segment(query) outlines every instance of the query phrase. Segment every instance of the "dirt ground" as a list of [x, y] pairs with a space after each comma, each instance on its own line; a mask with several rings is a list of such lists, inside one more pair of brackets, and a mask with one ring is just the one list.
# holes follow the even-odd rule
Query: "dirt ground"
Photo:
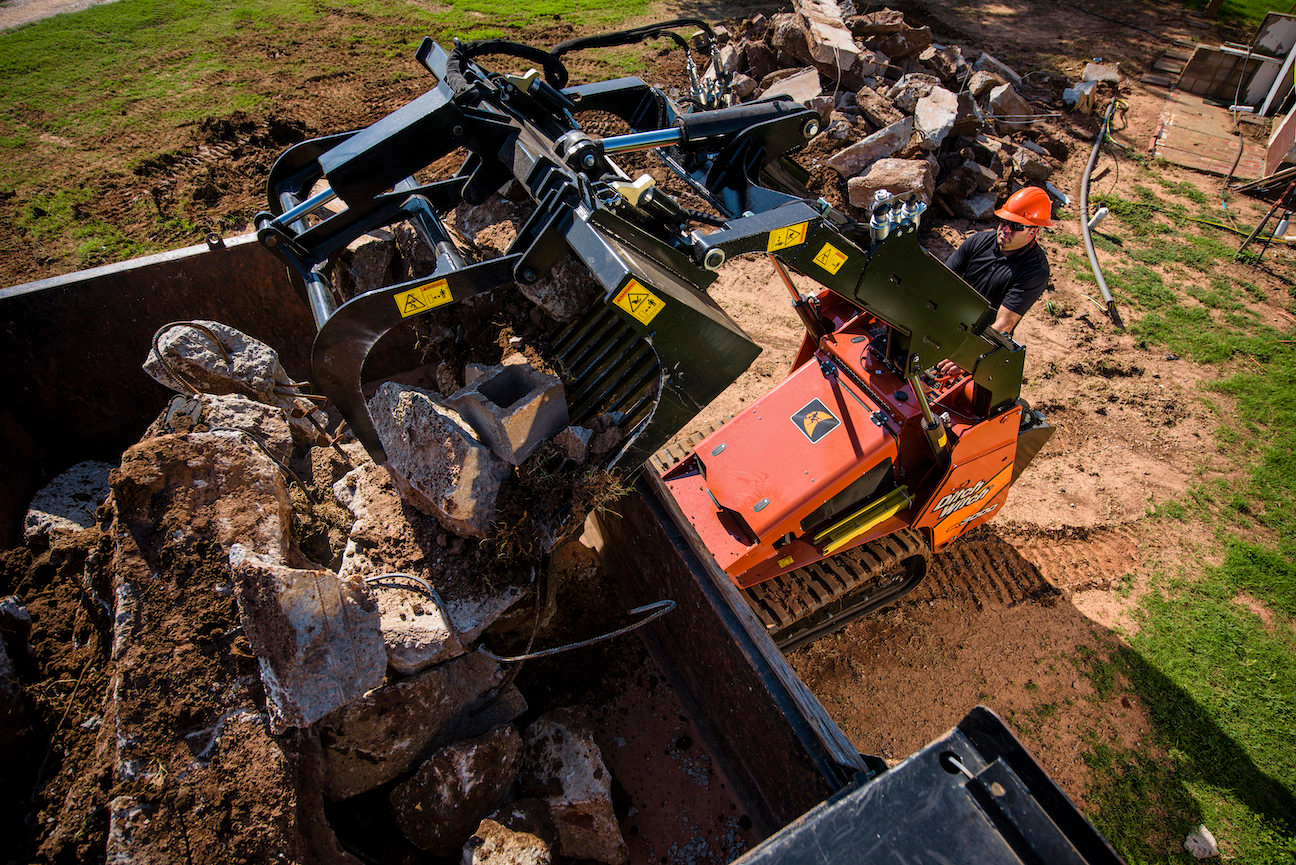
[[[1014, 489], [1001, 516], [939, 557], [926, 584], [902, 603], [792, 654], [793, 666], [860, 750], [898, 760], [953, 726], [973, 705], [984, 703], [1004, 716], [1066, 792], [1088, 813], [1089, 770], [1079, 758], [1082, 740], [1133, 746], [1146, 738], [1150, 724], [1136, 697], [1119, 690], [1099, 701], [1084, 673], [1082, 659], [1119, 641], [1137, 625], [1131, 614], [1152, 575], [1209, 554], [1209, 540], [1180, 525], [1149, 521], [1149, 508], [1176, 499], [1203, 476], [1227, 471], [1211, 434], [1219, 420], [1207, 409], [1198, 386], [1207, 372], [1114, 329], [1066, 261], [1072, 250], [1047, 244], [1054, 289], [1023, 322], [1016, 335], [1028, 348], [1024, 395], [1058, 430]], [[125, 234], [153, 223], [139, 218], [133, 202], [150, 197], [158, 207], [202, 207], [206, 224], [233, 234], [261, 207], [262, 181], [274, 157], [294, 141], [364, 123], [412, 98], [425, 83], [416, 78], [376, 92], [359, 73], [330, 78], [278, 100], [271, 113], [212, 119], [175, 133], [187, 140], [174, 158], [140, 165], [132, 173], [92, 173], [99, 195], [93, 216], [115, 222]], [[1170, 23], [1160, 7], [1102, 3], [1096, 8], [1124, 24], [1035, 0], [999, 0], [958, 6], [919, 2], [895, 4], [913, 24], [930, 24], [937, 38], [991, 51], [1021, 72], [1075, 78], [1087, 59], [1119, 60], [1127, 76], [1128, 125], [1117, 137], [1144, 154], [1158, 124], [1165, 92], [1136, 82], [1173, 37], [1218, 41], [1220, 34], [1195, 27], [1177, 5]], [[762, 258], [731, 261], [711, 293], [765, 349], [751, 369], [693, 424], [699, 428], [728, 416], [783, 376], [801, 336], [785, 290]], [[1052, 182], [1076, 199], [1097, 120], [1065, 117], [1054, 128], [1070, 149], [1063, 171]], [[0, 281], [9, 285], [65, 270], [63, 259], [18, 241], [4, 241]], [[984, 227], [931, 214], [924, 243], [943, 259], [966, 234]], [[1236, 275], [1266, 289], [1272, 302], [1252, 302], [1266, 320], [1281, 321], [1280, 284], [1271, 274], [1238, 264]], [[750, 12], [738, 3], [682, 4], [675, 10], [721, 20]], [[1120, 191], [1124, 176], [1104, 155], [1094, 192]], [[1218, 190], [1219, 180], [1166, 166], [1157, 169], [1172, 180], [1189, 180], [1204, 190]], [[79, 654], [57, 667], [70, 683], [84, 670]], [[1056, 232], [1078, 235], [1074, 205]], [[570, 34], [538, 30], [532, 36], [545, 44]], [[131, 142], [115, 142], [113, 153], [128, 162]], [[0, 21], [30, 4], [0, 6]], [[66, 627], [93, 631], [80, 619]]]

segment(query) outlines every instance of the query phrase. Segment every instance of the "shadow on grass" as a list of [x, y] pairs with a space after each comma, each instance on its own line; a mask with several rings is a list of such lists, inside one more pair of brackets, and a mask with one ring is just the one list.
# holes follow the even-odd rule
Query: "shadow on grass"
[[[1102, 810], [1095, 821], [1100, 829], [1131, 862], [1164, 861], [1165, 850], [1180, 849], [1185, 836], [1203, 822], [1226, 844], [1247, 837], [1239, 853], [1245, 862], [1289, 862], [1296, 833], [1296, 797], [1292, 789], [1257, 766], [1250, 754], [1188, 693], [1132, 647], [1119, 646], [1107, 660], [1091, 657], [1091, 677], [1101, 694], [1105, 680], [1113, 684], [1120, 673], [1143, 703], [1153, 728], [1152, 742], [1122, 752], [1094, 740], [1084, 758], [1093, 772], [1092, 794]], [[1234, 819], [1250, 825], [1234, 827], [1237, 837], [1204, 808], [1201, 795], [1206, 789], [1250, 813]]]

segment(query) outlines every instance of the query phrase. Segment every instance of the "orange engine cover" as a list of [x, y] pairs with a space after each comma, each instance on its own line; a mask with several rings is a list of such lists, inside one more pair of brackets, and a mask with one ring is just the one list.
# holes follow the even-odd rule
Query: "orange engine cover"
[[774, 542], [804, 533], [801, 521], [872, 468], [899, 458], [894, 423], [872, 397], [844, 377], [825, 375], [818, 363], [808, 362], [793, 371], [786, 380], [695, 447], [694, 456], [666, 474], [665, 481], [697, 532], [725, 571], [735, 578], [776, 554]]

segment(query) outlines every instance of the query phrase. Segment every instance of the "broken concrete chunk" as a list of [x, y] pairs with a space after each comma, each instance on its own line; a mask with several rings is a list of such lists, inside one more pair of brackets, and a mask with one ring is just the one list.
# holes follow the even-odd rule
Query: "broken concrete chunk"
[[850, 16], [847, 20], [847, 24], [853, 35], [860, 39], [897, 33], [907, 28], [903, 13], [897, 10], [883, 9], [877, 11], [859, 15]]
[[986, 95], [995, 87], [1007, 83], [1002, 77], [993, 72], [983, 70], [973, 71], [966, 83], [965, 91], [971, 93], [974, 98], [979, 99]]
[[480, 822], [473, 835], [464, 846], [461, 861], [462, 865], [549, 865], [555, 857], [557, 834], [547, 804], [542, 800], [529, 797], [502, 807]]
[[558, 434], [554, 439], [555, 444], [562, 449], [567, 458], [579, 464], [584, 463], [588, 457], [590, 444], [594, 432], [587, 428], [579, 426], [569, 426]]
[[1022, 83], [1022, 77], [1010, 67], [988, 53], [983, 52], [973, 64], [973, 70], [990, 72], [998, 75], [1015, 86], [1020, 87]]
[[748, 42], [746, 54], [750, 75], [758, 82], [778, 68], [778, 62], [774, 51], [763, 42]]
[[814, 60], [809, 49], [808, 36], [803, 20], [799, 14], [791, 13], [777, 13], [771, 18], [769, 42], [778, 64], [788, 67], [800, 67], [814, 65]]
[[835, 77], [850, 73], [865, 74], [872, 71], [872, 66], [863, 70], [861, 53], [844, 21], [843, 10], [836, 0], [794, 0], [794, 7], [799, 11], [805, 22], [809, 51], [819, 69], [827, 74], [838, 73]]
[[856, 94], [856, 100], [859, 112], [875, 127], [884, 128], [905, 119], [903, 113], [896, 108], [890, 100], [870, 88], [865, 87], [860, 89]]
[[924, 73], [906, 73], [885, 94], [899, 110], [911, 115], [916, 107], [918, 100], [931, 92], [934, 87], [942, 86], [940, 79], [934, 76]]
[[[339, 569], [340, 574], [364, 577], [395, 572], [413, 572], [421, 576], [437, 563], [427, 558], [426, 541], [421, 544], [419, 538], [426, 537], [433, 523], [439, 528], [441, 524], [413, 509], [404, 507], [395, 487], [391, 473], [370, 462], [364, 462], [334, 484], [333, 492], [338, 502], [355, 516]], [[469, 644], [524, 597], [524, 589], [519, 585], [488, 586], [483, 582], [461, 581], [449, 586], [434, 586], [449, 625], [461, 645]]]
[[273, 728], [305, 727], [384, 682], [387, 664], [377, 606], [359, 578], [338, 577], [330, 571], [296, 569], [265, 561], [236, 543], [228, 555], [244, 631], [259, 661]]
[[114, 466], [104, 462], [88, 461], [73, 466], [54, 478], [37, 492], [30, 504], [23, 521], [23, 538], [26, 546], [44, 548], [50, 546], [57, 537], [82, 531], [96, 526], [96, 511], [110, 492], [109, 475]]
[[521, 737], [512, 725], [502, 725], [479, 737], [455, 743], [435, 752], [410, 779], [397, 786], [389, 796], [395, 819], [405, 837], [420, 849], [445, 857], [458, 853], [483, 818], [495, 808], [516, 779], [522, 747]]
[[462, 536], [484, 537], [494, 516], [500, 486], [510, 469], [477, 439], [468, 423], [434, 393], [385, 381], [367, 405], [387, 457], [386, 467], [404, 498], [413, 506], [437, 519], [446, 529]]
[[851, 178], [861, 173], [877, 160], [890, 157], [907, 144], [913, 132], [914, 124], [913, 118], [907, 117], [840, 151], [826, 160], [826, 164], [844, 178]]
[[222, 323], [203, 320], [167, 328], [157, 343], [162, 359], [151, 349], [142, 369], [159, 383], [180, 393], [188, 394], [194, 391], [218, 394], [241, 393], [263, 402], [274, 404], [277, 398], [276, 389], [289, 380], [276, 351], [258, 340]]
[[398, 247], [394, 233], [386, 228], [377, 228], [355, 239], [345, 249], [340, 251], [334, 266], [333, 284], [344, 298], [350, 298], [393, 283], [392, 267], [397, 258]]
[[875, 192], [886, 188], [893, 196], [915, 191], [924, 202], [930, 204], [935, 191], [934, 174], [930, 163], [926, 159], [912, 160], [887, 158], [879, 160], [873, 164], [863, 176], [851, 178], [848, 182], [848, 194], [851, 205], [862, 208], [871, 206]]
[[197, 321], [168, 327], [157, 342], [162, 358], [151, 348], [142, 368], [158, 382], [180, 393], [241, 394], [263, 403], [281, 408], [287, 414], [295, 439], [307, 443], [317, 442], [321, 434], [307, 415], [321, 425], [328, 419], [307, 399], [292, 395], [291, 380], [283, 368], [277, 352], [262, 342], [230, 326], [215, 321]]
[[957, 210], [958, 214], [972, 220], [977, 221], [987, 219], [995, 212], [996, 198], [993, 194], [984, 193], [972, 196], [960, 200]]
[[965, 136], [974, 134], [984, 125], [984, 120], [980, 110], [971, 94], [967, 92], [959, 92], [957, 96], [957, 111], [955, 120], [950, 134], [956, 136]]
[[145, 440], [129, 448], [111, 480], [120, 518], [135, 535], [148, 556], [170, 546], [180, 551], [214, 543], [227, 550], [237, 542], [271, 564], [285, 562], [292, 508], [281, 470], [264, 453], [241, 436], [226, 431], [162, 436]]
[[1012, 156], [1013, 163], [1019, 173], [1029, 180], [1041, 185], [1052, 175], [1054, 168], [1049, 157], [1040, 155], [1022, 146]]
[[731, 92], [740, 100], [744, 100], [751, 96], [756, 90], [758, 86], [758, 82], [750, 76], [741, 72], [737, 72], [731, 77], [730, 88]]
[[281, 407], [253, 400], [241, 394], [204, 394], [188, 397], [174, 396], [167, 407], [148, 429], [146, 437], [177, 433], [220, 431], [231, 431], [246, 435], [263, 447], [268, 455], [282, 463], [286, 463], [292, 454], [293, 440], [288, 415]]
[[503, 672], [499, 665], [480, 653], [469, 653], [373, 691], [318, 722], [324, 753], [324, 795], [331, 801], [344, 800], [392, 780], [414, 768], [429, 751], [455, 741], [479, 735], [499, 725], [510, 722], [527, 709], [525, 701], [512, 684], [496, 697], [492, 692], [503, 683]]
[[999, 179], [999, 175], [988, 168], [973, 160], [966, 160], [963, 165], [963, 169], [972, 177], [979, 192], [988, 192]]
[[1119, 63], [1088, 62], [1083, 70], [1081, 78], [1082, 82], [1104, 82], [1119, 84], [1121, 79], [1121, 74], [1119, 70]]
[[407, 577], [393, 575], [383, 580], [367, 583], [369, 592], [375, 598], [380, 617], [380, 625], [388, 661], [394, 670], [403, 675], [410, 675], [463, 653], [464, 649], [452, 625], [441, 598]]
[[988, 100], [990, 112], [1000, 130], [1023, 130], [1029, 128], [1031, 124], [1030, 119], [1035, 113], [1030, 104], [1017, 93], [1012, 84], [1005, 84], [991, 90]]
[[628, 848], [620, 831], [611, 800], [611, 778], [590, 729], [574, 712], [559, 708], [543, 715], [524, 732], [526, 752], [520, 780], [525, 793], [546, 798], [557, 829], [561, 853], [564, 857], [593, 859], [613, 865], [621, 865], [628, 859]]
[[906, 28], [893, 33], [876, 44], [876, 49], [886, 54], [893, 59], [902, 59], [914, 56], [919, 54], [932, 45], [932, 36], [930, 28], [925, 26], [920, 28]]
[[821, 95], [820, 75], [816, 69], [806, 69], [781, 79], [771, 86], [761, 96], [762, 100], [771, 99], [786, 95], [791, 97], [795, 101], [804, 104], [813, 98]]
[[568, 421], [565, 393], [561, 381], [556, 377], [525, 364], [500, 364], [484, 371], [467, 386], [449, 397], [446, 404], [457, 411], [499, 458], [512, 465], [519, 465], [540, 445], [566, 426]]
[[1064, 105], [1070, 110], [1083, 114], [1092, 114], [1097, 108], [1098, 97], [1097, 82], [1091, 81], [1077, 83], [1074, 87], [1068, 88], [1063, 91], [1062, 97]]
[[944, 81], [954, 86], [959, 85], [969, 71], [967, 62], [962, 55], [961, 49], [957, 46], [944, 46], [933, 44], [924, 49], [919, 55], [919, 60], [929, 68]]
[[603, 290], [601, 285], [589, 269], [571, 255], [567, 255], [556, 264], [550, 272], [533, 283], [518, 282], [518, 287], [524, 295], [552, 318], [561, 322], [570, 322], [586, 311]]
[[914, 129], [919, 135], [921, 148], [931, 151], [938, 150], [941, 144], [952, 131], [958, 114], [959, 100], [955, 94], [940, 86], [931, 89], [929, 93], [918, 100], [914, 114]]

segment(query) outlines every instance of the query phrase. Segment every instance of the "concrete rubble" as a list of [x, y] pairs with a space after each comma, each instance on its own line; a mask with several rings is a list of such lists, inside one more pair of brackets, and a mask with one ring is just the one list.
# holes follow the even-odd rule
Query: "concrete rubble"
[[[47, 838], [49, 858], [96, 855], [114, 862], [171, 861], [195, 837], [221, 840], [185, 853], [192, 862], [249, 861], [355, 863], [333, 833], [338, 811], [353, 801], [384, 802], [411, 847], [449, 858], [481, 857], [497, 850], [532, 850], [523, 861], [550, 861], [561, 849], [552, 809], [571, 811], [571, 801], [519, 800], [525, 753], [519, 720], [531, 709], [505, 665], [482, 649], [528, 632], [538, 620], [528, 599], [537, 585], [535, 565], [497, 566], [475, 552], [498, 515], [495, 500], [516, 469], [542, 447], [577, 464], [595, 447], [615, 448], [621, 434], [615, 417], [598, 418], [595, 427], [570, 427], [561, 382], [517, 353], [438, 378], [465, 384], [449, 395], [387, 381], [370, 400], [388, 458], [376, 465], [358, 443], [328, 444], [292, 436], [278, 354], [258, 340], [214, 321], [165, 331], [145, 370], [180, 391], [117, 465], [86, 462], [61, 475], [36, 496], [26, 517], [26, 545], [66, 559], [62, 546], [81, 545], [81, 589], [102, 611], [110, 632], [103, 713], [87, 722], [107, 768], [104, 779], [68, 796], [61, 819], [69, 828]], [[32, 619], [18, 596], [0, 599], [0, 739], [7, 752], [24, 747], [35, 731], [19, 675]], [[620, 863], [624, 846], [614, 814], [595, 843], [569, 840], [567, 846]], [[103, 815], [102, 848], [87, 852], [74, 815], [98, 808]]]
[[[835, 0], [797, 0], [791, 12], [749, 18], [731, 32], [722, 54], [742, 86], [733, 92], [741, 100], [789, 97], [822, 113], [822, 133], [807, 147], [804, 162], [830, 167], [841, 181], [835, 203], [864, 212], [872, 203], [871, 192], [882, 187], [894, 194], [914, 191], [947, 214], [977, 221], [989, 218], [997, 204], [1022, 185], [1043, 185], [1059, 167], [1058, 154], [1042, 157], [1031, 147], [1048, 134], [1049, 111], [1063, 104], [1052, 90], [1036, 89], [1018, 71], [988, 52], [964, 46], [937, 43], [929, 27], [910, 27], [901, 11], [880, 8], [860, 15]], [[966, 177], [984, 171], [994, 176], [989, 185]], [[966, 162], [976, 163], [980, 170], [963, 168]]]
[[447, 530], [463, 536], [484, 538], [495, 514], [495, 503], [501, 484], [509, 472], [508, 465], [483, 444], [463, 417], [436, 393], [388, 382], [383, 384], [368, 405], [387, 458], [387, 467], [406, 501], [439, 521]]

